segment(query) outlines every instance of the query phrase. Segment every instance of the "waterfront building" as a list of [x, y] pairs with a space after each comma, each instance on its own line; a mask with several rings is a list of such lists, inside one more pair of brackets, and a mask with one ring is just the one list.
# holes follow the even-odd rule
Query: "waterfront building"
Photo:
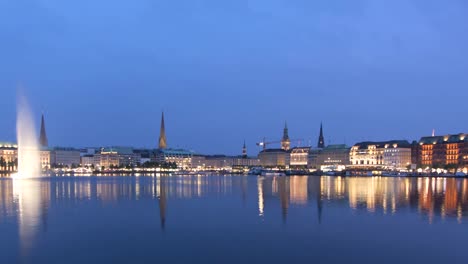
[[416, 166], [419, 164], [420, 164], [419, 158], [421, 154], [420, 151], [420, 146], [418, 142], [414, 140], [411, 144], [411, 162], [412, 166]]
[[394, 170], [401, 170], [410, 169], [409, 165], [411, 164], [411, 154], [412, 149], [411, 145], [407, 145], [406, 143], [397, 144], [396, 143], [392, 144], [386, 144], [384, 147], [384, 155], [383, 159], [384, 163], [384, 168]]
[[[69, 167], [76, 166], [80, 165], [81, 161], [80, 156], [80, 150], [72, 148], [69, 148], [57, 147], [49, 151], [50, 155], [50, 163], [52, 167], [61, 166], [67, 166]], [[48, 150], [44, 150], [42, 151], [46, 151]]]
[[288, 134], [288, 130], [287, 123], [285, 123], [285, 126], [283, 132], [283, 136], [281, 142], [281, 149], [288, 151], [290, 148], [290, 139]]
[[12, 171], [16, 170], [16, 165], [18, 156], [18, 152], [17, 145], [12, 143], [4, 142], [0, 142], [0, 171]]
[[44, 148], [40, 150], [40, 158], [41, 168], [44, 170], [50, 169], [51, 167], [51, 151], [46, 148]]
[[260, 166], [260, 159], [256, 158], [241, 156], [212, 155], [203, 155], [195, 154], [192, 158], [192, 168], [203, 170], [231, 170], [234, 168], [238, 169], [251, 167]]
[[100, 159], [100, 166], [105, 168], [105, 169], [113, 167], [119, 167], [120, 163], [120, 159], [118, 154], [116, 150], [115, 152], [114, 150], [110, 148], [108, 149], [103, 149], [99, 155]]
[[191, 168], [192, 166], [192, 160], [193, 152], [187, 150], [181, 149], [160, 149], [156, 150], [152, 159], [152, 161], [158, 162], [161, 163], [174, 163], [176, 164], [178, 168], [184, 169]]
[[167, 142], [165, 130], [164, 112], [162, 112], [161, 122], [160, 131], [159, 141], [158, 148], [162, 150], [167, 148]]
[[192, 157], [192, 168], [195, 169], [200, 170], [204, 170], [206, 165], [206, 157], [205, 155], [197, 154], [193, 154]]
[[290, 167], [299, 168], [306, 168], [308, 164], [308, 156], [310, 151], [310, 147], [295, 147], [290, 150], [289, 157], [289, 163]]
[[101, 166], [101, 155], [99, 154], [86, 154], [82, 156], [81, 157], [81, 165], [84, 166], [90, 166], [97, 167]]
[[464, 133], [450, 135], [438, 136], [422, 137], [419, 142], [419, 153], [418, 164], [425, 168], [446, 168], [450, 169], [461, 168], [466, 170], [468, 166], [468, 136]]
[[323, 148], [312, 149], [309, 153], [308, 158], [308, 167], [311, 169], [327, 171], [328, 170], [343, 170], [349, 163], [350, 157], [349, 159], [350, 148], [344, 144], [337, 144], [333, 145], [329, 145]]
[[135, 153], [132, 147], [131, 147], [114, 146], [106, 150], [111, 150], [115, 152], [117, 152], [117, 154], [119, 158], [119, 166], [136, 166], [139, 162], [140, 164], [141, 156], [139, 153]]
[[406, 169], [409, 164], [411, 164], [411, 144], [405, 140], [391, 140], [393, 141], [373, 142], [363, 142], [355, 144], [350, 151], [350, 167], [354, 169], [392, 169], [399, 170]]
[[286, 167], [287, 163], [287, 159], [289, 159], [289, 152], [282, 148], [283, 149], [266, 149], [261, 151], [258, 156], [261, 166], [266, 167]]
[[232, 158], [232, 166], [235, 167], [251, 167], [260, 166], [260, 161], [258, 158], [239, 156], [230, 157]]

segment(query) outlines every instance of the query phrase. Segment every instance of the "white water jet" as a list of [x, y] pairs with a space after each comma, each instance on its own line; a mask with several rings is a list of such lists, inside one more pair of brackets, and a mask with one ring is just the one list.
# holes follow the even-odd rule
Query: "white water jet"
[[34, 123], [28, 102], [24, 95], [18, 92], [17, 107], [17, 132], [18, 154], [18, 173], [13, 178], [21, 179], [37, 177], [41, 177], [40, 155], [40, 151]]

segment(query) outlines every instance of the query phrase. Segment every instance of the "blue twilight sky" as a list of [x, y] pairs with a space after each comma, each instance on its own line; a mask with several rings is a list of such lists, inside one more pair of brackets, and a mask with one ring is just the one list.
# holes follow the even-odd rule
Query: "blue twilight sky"
[[468, 64], [468, 0], [236, 0], [86, 0], [74, 1], [52, 0], [0, 0], [0, 84], [1, 90], [0, 141], [15, 141], [16, 88], [20, 85], [24, 88], [39, 122], [41, 110], [45, 113], [50, 145], [73, 146], [130, 145], [141, 147], [154, 147], [157, 143], [161, 110], [165, 110], [168, 144], [172, 147], [185, 147], [203, 153], [239, 154], [245, 138], [250, 154], [256, 154], [255, 142], [264, 137], [273, 141], [281, 137], [284, 124], [287, 119], [291, 138], [301, 138], [316, 145], [320, 122], [323, 121], [326, 143], [353, 143], [364, 140], [415, 139], [430, 134], [435, 127], [437, 134], [467, 132]]

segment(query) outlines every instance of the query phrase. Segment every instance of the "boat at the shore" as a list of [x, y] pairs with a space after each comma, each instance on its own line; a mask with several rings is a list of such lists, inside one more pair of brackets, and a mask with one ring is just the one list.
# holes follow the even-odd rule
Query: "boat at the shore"
[[280, 171], [266, 170], [262, 170], [260, 175], [263, 176], [286, 176], [285, 172]]

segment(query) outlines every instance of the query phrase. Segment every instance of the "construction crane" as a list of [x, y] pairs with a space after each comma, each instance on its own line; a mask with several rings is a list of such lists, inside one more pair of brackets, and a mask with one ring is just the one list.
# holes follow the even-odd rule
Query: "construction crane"
[[[268, 141], [267, 143], [266, 138], [262, 138], [264, 139], [260, 142], [257, 142], [256, 145], [262, 147], [264, 151], [266, 149], [267, 145], [281, 143], [282, 141], [283, 140]], [[300, 142], [304, 140], [302, 139], [290, 139], [290, 142], [297, 141], [298, 143], [299, 146], [300, 144]]]

